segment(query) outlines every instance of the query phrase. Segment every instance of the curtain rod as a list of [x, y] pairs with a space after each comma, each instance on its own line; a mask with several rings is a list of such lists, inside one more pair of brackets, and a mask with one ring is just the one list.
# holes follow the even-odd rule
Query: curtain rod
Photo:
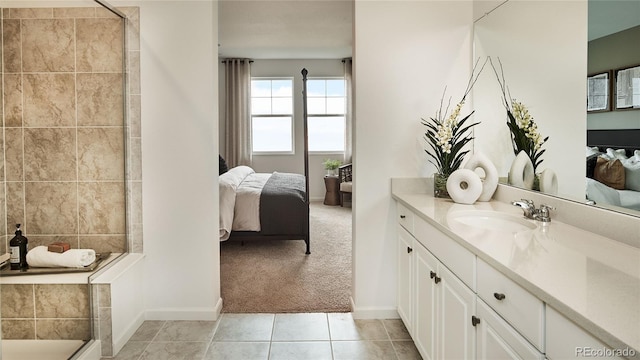
[[[230, 60], [233, 60], [231, 59], [225, 59], [220, 61], [222, 62], [220, 63], [225, 63]], [[255, 61], [251, 60], [247, 60], [250, 62], [248, 63], [252, 63]], [[242, 60], [239, 62], [244, 63], [245, 60]]]

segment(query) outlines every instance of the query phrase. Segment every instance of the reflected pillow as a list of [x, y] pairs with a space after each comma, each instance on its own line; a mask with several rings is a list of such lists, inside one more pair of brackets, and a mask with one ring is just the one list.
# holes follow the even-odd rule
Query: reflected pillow
[[615, 159], [626, 160], [627, 158], [625, 149], [619, 149], [615, 150], [611, 148], [607, 148], [606, 151], [607, 154], [610, 158]]
[[640, 162], [632, 162], [628, 161], [624, 164], [625, 176], [625, 189], [629, 190], [640, 191]]
[[622, 163], [619, 159], [609, 160], [599, 157], [597, 160], [596, 166], [594, 172], [594, 179], [606, 185], [615, 189], [621, 190], [625, 189], [625, 169]]

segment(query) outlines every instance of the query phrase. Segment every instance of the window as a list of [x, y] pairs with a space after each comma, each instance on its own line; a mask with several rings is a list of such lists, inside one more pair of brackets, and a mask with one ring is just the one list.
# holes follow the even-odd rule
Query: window
[[293, 79], [252, 79], [251, 84], [251, 105], [252, 127], [252, 145], [254, 153], [293, 153]]
[[309, 79], [307, 82], [307, 102], [309, 146], [309, 151], [314, 152], [343, 152], [345, 148], [345, 120], [346, 102], [345, 79]]

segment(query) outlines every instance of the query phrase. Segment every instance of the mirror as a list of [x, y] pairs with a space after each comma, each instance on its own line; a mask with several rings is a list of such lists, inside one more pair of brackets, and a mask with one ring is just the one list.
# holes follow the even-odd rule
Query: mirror
[[[536, 173], [549, 169], [556, 173], [558, 183], [557, 196], [585, 203], [585, 189], [587, 129], [598, 128], [591, 116], [611, 116], [612, 111], [590, 114], [587, 118], [587, 75], [610, 69], [592, 69], [587, 59], [588, 49], [587, 34], [592, 28], [600, 30], [601, 26], [592, 24], [592, 2], [559, 1], [547, 2], [509, 0], [479, 16], [474, 25], [474, 58], [491, 56], [498, 74], [503, 72], [508, 92], [507, 96], [520, 102], [528, 109], [538, 127], [538, 131], [543, 138], [549, 135], [549, 139], [541, 148], [546, 150]], [[497, 167], [501, 178], [506, 182], [515, 156], [507, 123], [507, 116], [499, 83], [492, 67], [488, 64], [475, 86], [473, 92], [475, 120], [482, 122], [475, 130], [474, 150], [484, 153]], [[596, 205], [640, 216], [640, 211], [602, 204]], [[624, 116], [639, 116], [640, 112], [623, 110]], [[626, 121], [625, 125], [640, 128], [640, 122]], [[618, 3], [623, 1], [607, 1], [606, 4]], [[633, 20], [640, 24], [640, 15]]]

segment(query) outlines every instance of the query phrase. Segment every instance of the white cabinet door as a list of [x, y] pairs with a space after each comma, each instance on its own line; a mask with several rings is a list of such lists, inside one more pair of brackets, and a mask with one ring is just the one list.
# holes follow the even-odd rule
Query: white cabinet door
[[417, 348], [425, 360], [436, 360], [436, 350], [437, 318], [437, 292], [438, 285], [434, 279], [437, 272], [438, 260], [422, 246], [418, 245], [414, 248], [415, 255], [414, 259], [416, 268], [415, 275], [415, 297], [416, 299], [414, 313], [414, 330], [413, 339]]
[[522, 359], [540, 360], [544, 358], [540, 352], [522, 336], [517, 332], [482, 300], [478, 298], [476, 308], [477, 317], [480, 321], [477, 325], [477, 360], [499, 360]]
[[412, 236], [402, 227], [398, 225], [397, 259], [398, 261], [398, 275], [397, 302], [398, 312], [406, 327], [409, 333], [413, 335], [412, 320], [412, 312], [413, 290], [414, 286], [413, 281], [413, 275], [414, 271], [413, 264], [414, 255], [413, 251], [414, 241]]
[[475, 359], [475, 354], [476, 330], [472, 323], [472, 317], [475, 313], [476, 295], [461, 281], [440, 263], [438, 269], [437, 276], [441, 278], [439, 285], [439, 309], [440, 318], [438, 324], [438, 332], [440, 336], [438, 347], [438, 359]]
[[621, 353], [619, 355], [610, 348], [554, 309], [547, 305], [546, 310], [546, 330], [547, 356], [551, 359], [555, 360], [595, 358], [618, 359], [623, 359], [623, 356], [628, 356], [628, 349], [619, 349]]

